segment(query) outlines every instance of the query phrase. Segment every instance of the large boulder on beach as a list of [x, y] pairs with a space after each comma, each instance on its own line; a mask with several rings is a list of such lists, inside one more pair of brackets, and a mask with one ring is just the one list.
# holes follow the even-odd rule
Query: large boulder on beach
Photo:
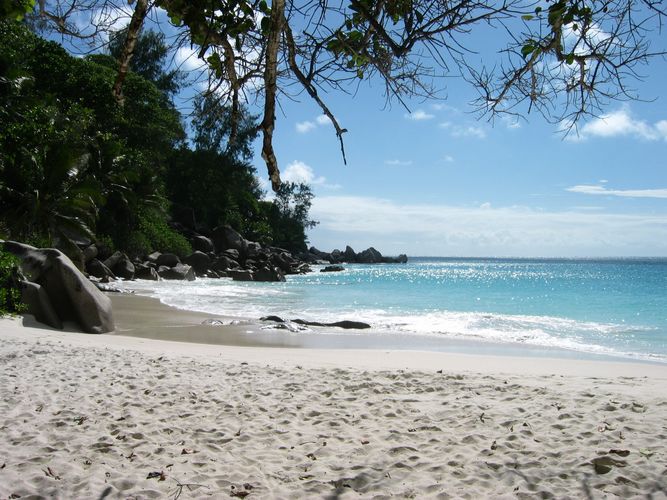
[[21, 300], [27, 307], [27, 313], [33, 315], [37, 321], [57, 329], [62, 329], [63, 325], [62, 321], [55, 310], [44, 288], [39, 284], [27, 281], [20, 282], [21, 294]]
[[9, 241], [4, 243], [4, 249], [18, 257], [21, 261], [21, 269], [31, 282], [36, 283], [43, 288], [59, 318], [63, 321], [75, 321], [86, 333], [104, 333], [115, 330], [110, 299], [101, 292], [80, 272], [69, 258], [57, 249], [40, 249], [16, 242]]

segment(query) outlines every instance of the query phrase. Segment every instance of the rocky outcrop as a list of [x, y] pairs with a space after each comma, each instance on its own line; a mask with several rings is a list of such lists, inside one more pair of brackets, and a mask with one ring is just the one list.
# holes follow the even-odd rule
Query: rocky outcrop
[[340, 272], [345, 270], [346, 269], [342, 266], [338, 265], [330, 265], [332, 266], [327, 266], [324, 268], [319, 271], [321, 272]]
[[330, 253], [323, 252], [312, 246], [308, 252], [299, 256], [303, 261], [320, 264], [360, 263], [365, 264], [388, 263], [407, 263], [408, 258], [405, 254], [401, 254], [397, 257], [384, 257], [376, 248], [371, 247], [357, 254], [348, 244], [343, 252], [337, 249], [334, 250]]
[[286, 280], [284, 275], [279, 268], [275, 267], [262, 267], [253, 273], [254, 277], [253, 276], [254, 281], [273, 282], [285, 282]]
[[260, 317], [260, 321], [269, 321], [281, 324], [288, 323], [292, 323], [305, 326], [332, 327], [346, 329], [367, 329], [372, 327], [368, 324], [363, 322], [347, 320], [327, 323], [313, 321], [309, 321], [301, 319], [286, 320], [274, 315]]
[[184, 263], [192, 267], [195, 271], [197, 275], [202, 276], [209, 270], [211, 264], [211, 260], [209, 256], [205, 253], [201, 251], [196, 251], [183, 259], [183, 263]]
[[181, 263], [179, 258], [177, 255], [170, 253], [162, 253], [156, 258], [155, 263], [159, 268], [159, 266], [174, 267]]
[[196, 276], [194, 270], [191, 266], [185, 264], [179, 263], [176, 265], [171, 267], [165, 266], [159, 266], [157, 270], [158, 275], [163, 279], [172, 280], [181, 280], [194, 281]]
[[212, 234], [212, 238], [216, 251], [220, 252], [224, 250], [233, 249], [237, 250], [240, 255], [245, 255], [247, 250], [247, 241], [236, 231], [228, 225], [215, 227]]
[[[76, 267], [68, 257], [58, 250], [54, 249], [39, 249], [23, 244], [9, 241], [4, 243], [4, 249], [18, 257], [21, 261], [21, 269], [30, 282], [40, 285], [44, 292], [52, 309], [61, 321], [75, 321], [82, 330], [88, 333], [105, 333], [115, 330], [110, 299], [97, 289]], [[36, 291], [37, 296], [42, 296], [42, 291]]]
[[215, 248], [213, 242], [210, 238], [201, 235], [197, 235], [192, 238], [191, 243], [194, 250], [199, 251], [206, 253], [211, 253], [215, 252]]

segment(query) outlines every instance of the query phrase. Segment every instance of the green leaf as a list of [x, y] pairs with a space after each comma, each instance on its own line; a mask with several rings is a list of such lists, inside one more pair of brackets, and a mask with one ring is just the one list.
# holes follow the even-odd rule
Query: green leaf
[[524, 58], [526, 58], [534, 51], [536, 47], [532, 44], [528, 44], [524, 45], [521, 50], [521, 53]]
[[521, 18], [525, 21], [529, 21], [533, 19], [534, 17], [533, 15], [527, 14], [526, 15], [522, 15]]
[[569, 53], [566, 58], [566, 62], [568, 65], [572, 65], [573, 64], [575, 59], [575, 55], [573, 53]]

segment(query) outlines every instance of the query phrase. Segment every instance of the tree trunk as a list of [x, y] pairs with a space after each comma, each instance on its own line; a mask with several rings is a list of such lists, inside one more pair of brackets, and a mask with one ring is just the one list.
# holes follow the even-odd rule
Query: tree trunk
[[128, 28], [125, 42], [121, 56], [119, 60], [119, 67], [117, 76], [112, 91], [114, 98], [121, 107], [124, 103], [124, 98], [122, 92], [122, 86], [129, 70], [129, 66], [134, 50], [138, 36], [148, 11], [148, 0], [137, 0], [137, 4], [134, 11]]
[[271, 5], [271, 30], [267, 38], [266, 53], [266, 64], [264, 76], [265, 94], [264, 116], [261, 126], [263, 133], [262, 157], [266, 164], [273, 191], [277, 191], [281, 184], [279, 168], [272, 144], [273, 134], [275, 126], [275, 112], [277, 88], [278, 60], [278, 54], [283, 27], [285, 0], [274, 0]]

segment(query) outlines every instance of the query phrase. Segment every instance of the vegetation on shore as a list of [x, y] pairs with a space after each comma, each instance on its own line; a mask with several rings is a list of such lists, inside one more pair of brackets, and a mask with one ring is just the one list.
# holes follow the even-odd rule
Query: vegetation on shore
[[228, 224], [250, 239], [297, 251], [306, 250], [306, 229], [314, 224], [307, 215], [313, 195], [308, 186], [285, 183], [273, 201], [266, 201], [252, 165], [252, 142], [257, 135], [256, 118], [242, 109], [243, 125], [231, 146], [229, 109], [210, 98], [199, 97], [192, 122], [193, 140], [188, 142], [184, 116], [177, 110], [172, 97], [187, 82], [184, 73], [165, 70], [167, 51], [162, 34], [147, 31], [139, 37], [131, 67], [123, 86], [124, 105], [118, 105], [112, 94], [125, 32], [113, 36], [107, 53], [75, 58], [56, 42], [44, 40], [16, 20], [0, 21], [0, 161], [0, 238], [18, 240], [42, 247], [55, 247], [76, 258], [81, 241], [93, 241], [108, 251], [121, 250], [134, 257], [160, 250], [183, 256], [193, 251], [188, 241], [176, 228], [186, 226], [204, 233], [221, 224]]

